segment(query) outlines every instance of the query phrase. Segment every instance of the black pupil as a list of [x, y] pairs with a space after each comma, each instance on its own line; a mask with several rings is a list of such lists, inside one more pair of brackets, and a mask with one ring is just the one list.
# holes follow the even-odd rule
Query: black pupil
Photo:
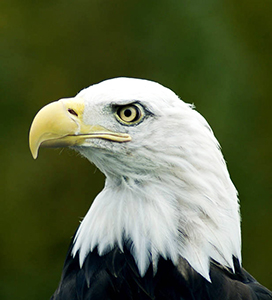
[[124, 114], [126, 117], [130, 117], [132, 113], [130, 109], [126, 109], [124, 112]]

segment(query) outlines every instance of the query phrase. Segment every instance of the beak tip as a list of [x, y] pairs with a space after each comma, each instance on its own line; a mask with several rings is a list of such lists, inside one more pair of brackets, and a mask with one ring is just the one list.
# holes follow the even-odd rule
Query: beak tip
[[34, 150], [30, 148], [30, 149], [33, 159], [37, 159], [38, 155], [38, 150]]
[[29, 143], [29, 147], [31, 154], [33, 158], [33, 159], [37, 159], [38, 155], [39, 147], [41, 145], [36, 146], [38, 145], [33, 144], [32, 140], [30, 137]]

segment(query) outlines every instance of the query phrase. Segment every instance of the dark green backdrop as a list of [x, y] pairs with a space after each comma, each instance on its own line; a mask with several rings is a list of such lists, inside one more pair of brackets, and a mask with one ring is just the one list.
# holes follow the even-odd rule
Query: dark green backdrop
[[271, 37], [272, 27], [272, 2], [268, 0], [234, 0], [226, 1], [210, 0], [124, 1], [112, 0], [50, 0], [30, 1], [8, 0], [0, 3], [0, 43], [1, 137], [0, 142], [1, 172], [0, 295], [0, 299], [48, 299], [57, 286], [70, 238], [96, 195], [103, 186], [103, 175], [86, 160], [69, 150], [42, 150], [37, 161], [32, 160], [28, 147], [28, 130], [34, 115], [43, 105], [59, 98], [73, 96], [84, 87], [107, 78], [122, 76], [140, 77], [155, 80], [171, 88], [187, 102], [193, 102], [209, 122], [221, 144], [233, 180], [240, 194], [243, 237], [243, 265], [261, 282], [272, 290], [272, 188], [272, 117], [271, 95], [272, 85]]

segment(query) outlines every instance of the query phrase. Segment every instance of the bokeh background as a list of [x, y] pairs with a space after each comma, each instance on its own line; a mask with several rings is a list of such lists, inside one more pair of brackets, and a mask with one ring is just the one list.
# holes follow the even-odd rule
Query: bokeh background
[[243, 266], [263, 284], [272, 289], [272, 174], [272, 108], [271, 103], [272, 81], [271, 41], [272, 23], [272, 2], [268, 0], [239, 0], [219, 1], [215, 0], [175, 1], [82, 0], [72, 1], [50, 0], [30, 1], [8, 0], [0, 3], [0, 43], [1, 135], [0, 144], [1, 170], [0, 283], [0, 299], [49, 299], [57, 286], [70, 239], [96, 194], [103, 188], [104, 177], [93, 165], [70, 150], [41, 149], [38, 161], [33, 160], [28, 148], [28, 134], [31, 121], [38, 110], [47, 103], [60, 98], [73, 96], [83, 88], [107, 78], [125, 76], [145, 78], [157, 81], [171, 88], [186, 102], [194, 103], [197, 109], [208, 120], [221, 144], [233, 180], [238, 190], [241, 203], [243, 242]]

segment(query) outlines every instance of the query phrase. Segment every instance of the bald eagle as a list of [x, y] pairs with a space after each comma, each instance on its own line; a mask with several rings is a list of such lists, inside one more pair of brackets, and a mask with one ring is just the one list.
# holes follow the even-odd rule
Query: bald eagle
[[272, 293], [256, 281], [241, 265], [241, 245], [239, 205], [236, 190], [231, 180], [218, 143], [208, 123], [192, 106], [185, 103], [171, 90], [157, 83], [147, 80], [128, 78], [116, 78], [107, 80], [84, 89], [73, 98], [61, 99], [46, 106], [39, 111], [33, 121], [30, 132], [30, 147], [33, 157], [37, 158], [39, 147], [70, 147], [80, 153], [99, 168], [106, 176], [105, 187], [95, 199], [72, 239], [65, 262], [59, 285], [51, 299], [55, 300], [138, 299], [229, 300], [272, 299]]

